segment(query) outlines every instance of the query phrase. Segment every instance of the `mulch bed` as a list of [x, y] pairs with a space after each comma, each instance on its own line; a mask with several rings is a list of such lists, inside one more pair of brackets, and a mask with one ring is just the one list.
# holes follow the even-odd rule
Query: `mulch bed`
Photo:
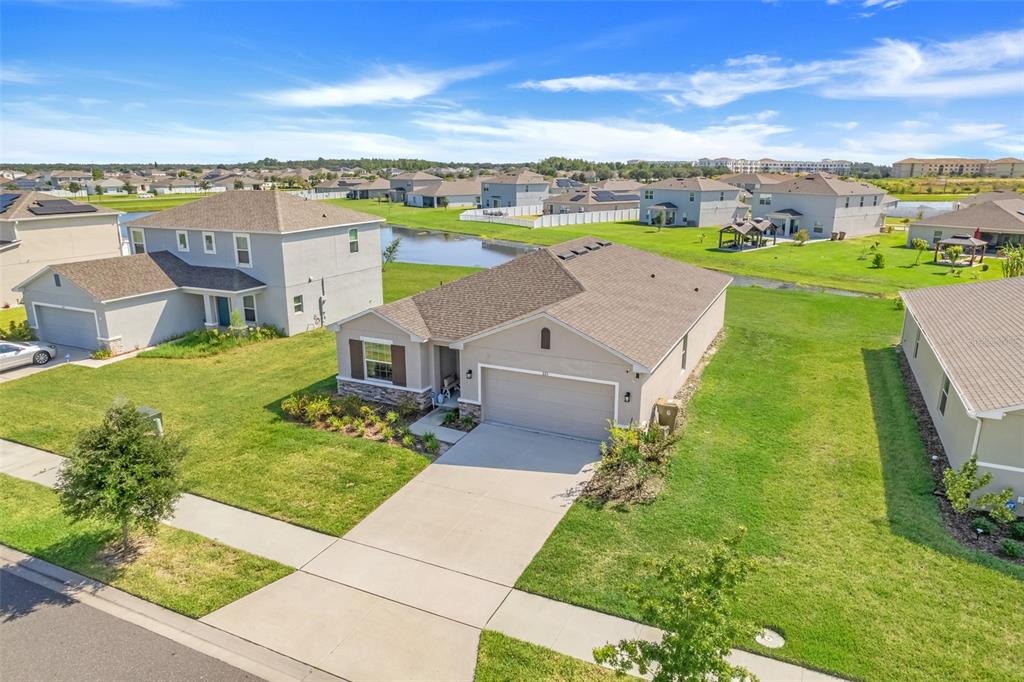
[[951, 467], [942, 443], [927, 408], [925, 401], [907, 360], [901, 348], [897, 346], [897, 356], [908, 399], [930, 462], [931, 473], [936, 486], [934, 493], [939, 502], [940, 513], [948, 532], [964, 547], [987, 552], [1009, 562], [1024, 565], [1024, 558], [1014, 559], [1002, 554], [1000, 544], [1005, 539], [1012, 538], [1008, 526], [1001, 526], [996, 533], [979, 535], [974, 528], [973, 518], [984, 514], [975, 510], [961, 515], [954, 510], [946, 496], [943, 480], [943, 471]]

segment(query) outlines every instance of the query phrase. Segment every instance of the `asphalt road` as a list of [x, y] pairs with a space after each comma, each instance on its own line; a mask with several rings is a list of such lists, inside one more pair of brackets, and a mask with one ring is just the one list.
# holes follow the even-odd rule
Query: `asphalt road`
[[221, 682], [255, 681], [261, 679], [137, 626], [51, 591], [0, 569], [0, 678], [5, 682], [79, 682], [180, 681], [207, 680]]

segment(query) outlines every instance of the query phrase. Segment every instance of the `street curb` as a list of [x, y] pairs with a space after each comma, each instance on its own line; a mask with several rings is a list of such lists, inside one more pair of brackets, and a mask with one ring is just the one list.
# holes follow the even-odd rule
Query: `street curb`
[[177, 613], [105, 584], [0, 544], [0, 569], [62, 595], [159, 635], [263, 679], [273, 682], [344, 682], [340, 678], [226, 632], [208, 624]]

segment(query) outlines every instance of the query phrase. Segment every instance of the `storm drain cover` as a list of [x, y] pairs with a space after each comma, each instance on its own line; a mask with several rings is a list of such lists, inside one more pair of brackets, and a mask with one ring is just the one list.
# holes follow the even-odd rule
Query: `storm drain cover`
[[784, 638], [778, 633], [770, 629], [764, 628], [755, 638], [756, 642], [768, 648], [775, 649], [783, 647], [785, 643]]

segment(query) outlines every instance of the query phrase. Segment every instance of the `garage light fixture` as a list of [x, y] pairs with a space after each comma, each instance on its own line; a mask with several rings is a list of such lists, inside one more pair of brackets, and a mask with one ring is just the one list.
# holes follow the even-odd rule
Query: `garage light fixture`
[[631, 393], [627, 391], [624, 395], [624, 401], [625, 403], [629, 403], [631, 398]]
[[466, 378], [467, 380], [471, 380], [473, 375], [473, 373], [472, 369], [467, 369], [466, 374]]

